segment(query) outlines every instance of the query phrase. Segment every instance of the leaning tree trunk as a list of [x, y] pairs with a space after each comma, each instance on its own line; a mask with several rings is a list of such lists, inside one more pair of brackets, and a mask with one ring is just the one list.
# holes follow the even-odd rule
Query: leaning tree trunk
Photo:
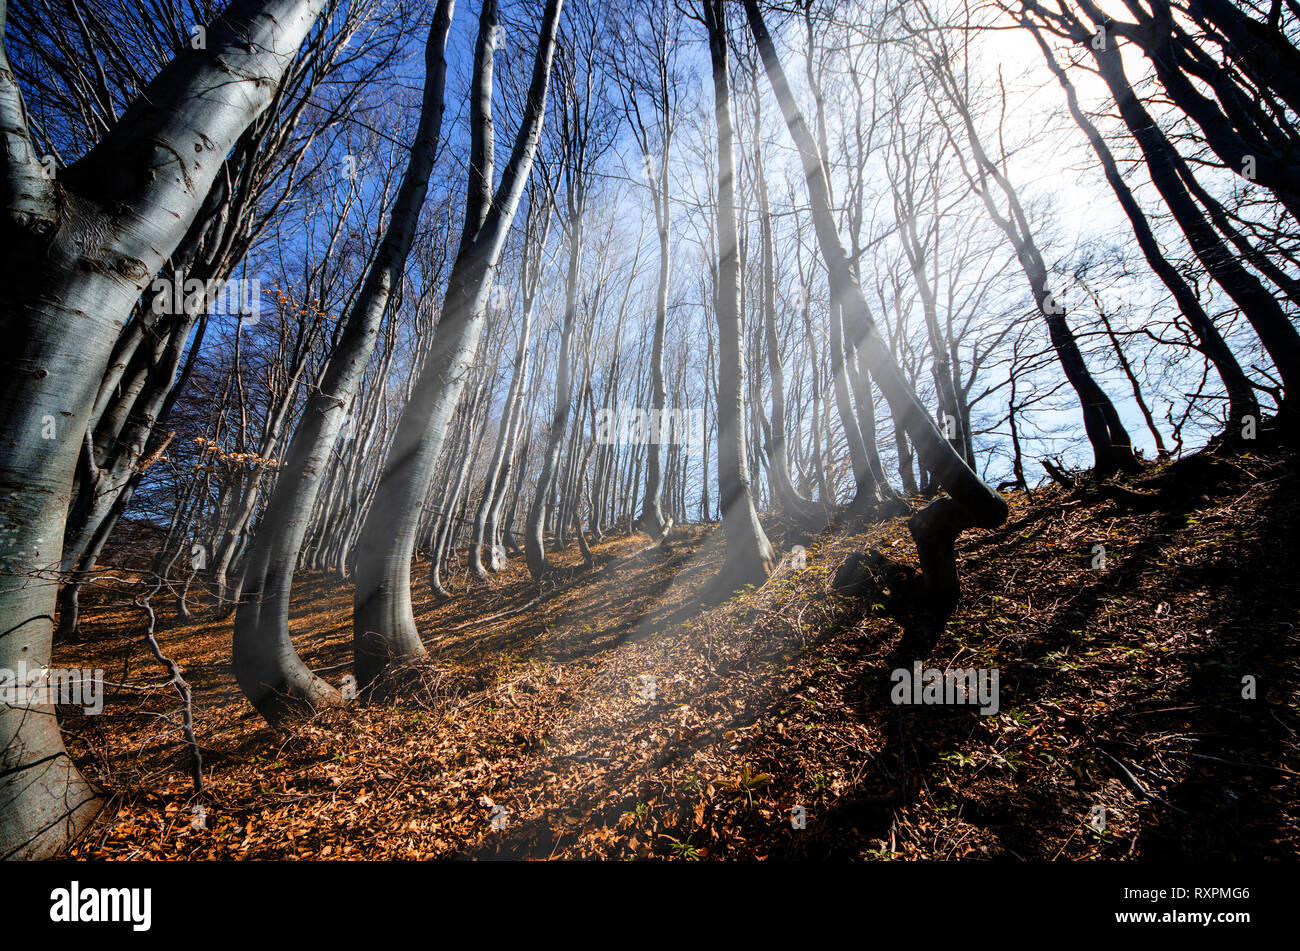
[[1257, 278], [1243, 267], [1214, 231], [1183, 184], [1180, 174], [1192, 175], [1181, 156], [1145, 108], [1127, 79], [1120, 54], [1110, 43], [1105, 50], [1088, 47], [1128, 129], [1140, 147], [1152, 180], [1203, 266], [1242, 311], [1272, 359], [1285, 389], [1276, 413], [1282, 429], [1293, 436], [1300, 428], [1300, 414], [1293, 409], [1292, 393], [1300, 387], [1300, 335], [1277, 300]]
[[469, 550], [469, 571], [479, 581], [488, 581], [488, 567], [495, 571], [499, 568], [495, 550], [495, 540], [489, 528], [489, 522], [494, 522], [493, 509], [497, 504], [503, 471], [509, 467], [507, 461], [517, 408], [522, 395], [527, 357], [531, 319], [535, 296], [529, 294], [524, 301], [520, 333], [513, 365], [511, 383], [502, 408], [495, 445], [484, 482], [483, 492], [475, 513]]
[[560, 343], [554, 407], [535, 495], [527, 517], [524, 539], [525, 556], [530, 573], [534, 579], [540, 579], [548, 568], [544, 545], [545, 522], [552, 508], [562, 446], [570, 415], [572, 344], [578, 306], [578, 282], [581, 265], [583, 233], [582, 220], [582, 201], [580, 197], [577, 202], [570, 202], [569, 235], [569, 257], [565, 296], [565, 309]]
[[775, 565], [776, 554], [758, 519], [747, 469], [748, 451], [744, 418], [745, 395], [743, 337], [741, 324], [734, 133], [730, 101], [727, 33], [725, 3], [720, 0], [702, 0], [711, 58], [718, 148], [717, 203], [718, 276], [715, 297], [715, 311], [719, 334], [718, 437], [718, 479], [727, 559], [716, 582], [719, 594], [765, 580]]
[[856, 335], [878, 385], [924, 462], [947, 492], [911, 517], [909, 526], [916, 543], [931, 608], [941, 612], [954, 606], [960, 594], [953, 549], [958, 534], [971, 527], [995, 528], [1006, 520], [1008, 510], [1005, 500], [975, 473], [942, 435], [908, 383], [876, 330], [834, 224], [822, 158], [796, 102], [755, 0], [744, 0], [749, 25], [791, 135], [799, 151], [809, 189], [818, 241], [830, 275], [835, 296], [860, 331]]
[[427, 656], [415, 625], [411, 602], [410, 567], [423, 502], [453, 413], [467, 378], [484, 320], [491, 279], [533, 161], [540, 135], [562, 0], [547, 0], [526, 103], [510, 158], [495, 194], [492, 190], [491, 61], [497, 18], [496, 0], [485, 0], [480, 20], [471, 103], [472, 148], [464, 229], [461, 245], [452, 268], [437, 330], [412, 394], [398, 424], [376, 495], [357, 546], [354, 609], [355, 674], [361, 686], [369, 686], [389, 665]]
[[[0, 483], [5, 525], [0, 550], [0, 668], [38, 667], [49, 662], [56, 586], [48, 574], [60, 564], [61, 541], [75, 466], [100, 382], [129, 313], [189, 227], [226, 155], [247, 125], [269, 105], [283, 73], [315, 21], [325, 0], [236, 0], [207, 31], [207, 50], [186, 50], [162, 70], [96, 146], [55, 181], [46, 178], [28, 131], [23, 103], [6, 56], [0, 52], [0, 126], [7, 143], [0, 192], [3, 202], [4, 279], [0, 283], [0, 325], [9, 341], [0, 388]], [[56, 853], [78, 834], [99, 810], [97, 796], [66, 755], [52, 707], [5, 706], [0, 712], [0, 858], [40, 858]], [[0, 29], [7, 11], [0, 1]]]
[[532, 318], [541, 281], [545, 246], [549, 236], [552, 210], [548, 197], [552, 187], [550, 181], [540, 176], [531, 176], [526, 186], [527, 203], [520, 263], [520, 288], [522, 299], [521, 327], [509, 391], [503, 409], [496, 445], [485, 480], [483, 495], [475, 514], [469, 556], [471, 573], [480, 580], [488, 581], [488, 571], [497, 572], [505, 566], [497, 547], [497, 523], [517, 434], [527, 373]]
[[441, 128], [446, 67], [445, 51], [455, 0], [439, 0], [428, 36], [425, 59], [426, 73], [419, 127], [381, 246], [351, 312], [318, 390], [309, 397], [249, 556], [233, 634], [233, 665], [237, 681], [252, 705], [272, 723], [301, 710], [340, 703], [339, 691], [307, 669], [294, 648], [287, 629], [293, 575], [338, 432], [371, 358], [388, 302], [402, 278], [435, 159]]
[[[1113, 403], [1089, 370], [1062, 304], [1051, 291], [1047, 267], [1033, 236], [1027, 215], [1012, 184], [1004, 171], [989, 157], [976, 131], [972, 116], [960, 90], [959, 81], [943, 64], [936, 66], [934, 73], [962, 120], [980, 177], [981, 185], [974, 187], [990, 218], [1009, 240], [1030, 286], [1036, 306], [1047, 327], [1049, 338], [1067, 380], [1078, 397], [1086, 433], [1094, 453], [1094, 471], [1108, 477], [1121, 470], [1131, 472], [1139, 468], [1129, 435]], [[1000, 213], [985, 180], [991, 178], [1007, 201], [1007, 215]]]

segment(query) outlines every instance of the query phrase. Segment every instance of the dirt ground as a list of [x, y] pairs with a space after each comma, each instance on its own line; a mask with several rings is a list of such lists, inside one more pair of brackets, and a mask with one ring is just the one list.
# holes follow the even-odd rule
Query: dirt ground
[[[158, 639], [191, 684], [206, 787], [201, 796], [192, 788], [177, 695], [142, 639], [144, 616], [112, 582], [86, 594], [82, 639], [56, 648], [55, 665], [105, 668], [110, 698], [101, 716], [60, 709], [72, 757], [111, 796], [104, 817], [72, 855], [105, 859], [368, 858], [962, 859], [1293, 858], [1300, 854], [1297, 733], [1300, 478], [1294, 458], [1198, 456], [1146, 469], [1125, 498], [1053, 487], [1007, 495], [1012, 516], [1000, 530], [968, 533], [958, 544], [965, 597], [942, 631], [929, 633], [882, 592], [857, 600], [832, 593], [830, 579], [847, 556], [874, 547], [900, 563], [915, 559], [901, 518], [857, 531], [835, 526], [806, 541], [806, 568], [785, 562], [767, 583], [714, 608], [701, 609], [697, 596], [721, 563], [721, 532], [686, 525], [671, 552], [647, 547], [645, 536], [609, 538], [595, 545], [596, 568], [583, 570], [576, 545], [552, 557], [567, 570], [539, 592], [519, 560], [485, 586], [452, 571], [453, 600], [438, 603], [416, 571], [416, 613], [431, 656], [419, 689], [392, 706], [354, 704], [276, 732], [242, 699], [229, 668], [231, 622], [201, 608], [187, 621], [159, 602]], [[351, 585], [320, 575], [300, 577], [291, 626], [307, 664], [336, 684], [351, 670]], [[995, 716], [968, 706], [897, 706], [890, 700], [891, 672], [920, 660], [928, 667], [998, 669], [1001, 702]]]

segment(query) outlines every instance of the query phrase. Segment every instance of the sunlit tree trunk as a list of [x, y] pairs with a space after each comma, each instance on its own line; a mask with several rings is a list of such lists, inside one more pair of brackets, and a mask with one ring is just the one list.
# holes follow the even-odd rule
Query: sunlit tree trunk
[[435, 159], [441, 129], [446, 68], [445, 52], [455, 0], [439, 0], [428, 36], [425, 55], [426, 76], [418, 131], [380, 248], [354, 304], [319, 388], [309, 397], [248, 559], [233, 635], [233, 665], [237, 681], [249, 701], [271, 722], [296, 711], [339, 703], [339, 692], [305, 667], [289, 637], [288, 620], [293, 575], [335, 441], [372, 356], [383, 317], [403, 275]]
[[831, 278], [834, 295], [860, 330], [857, 336], [874, 378], [929, 469], [935, 473], [948, 495], [937, 499], [911, 517], [909, 526], [914, 536], [932, 609], [944, 610], [955, 604], [960, 594], [953, 547], [958, 534], [970, 527], [996, 527], [1007, 519], [1007, 503], [971, 469], [939, 431], [905, 379], [876, 330], [834, 224], [822, 158], [796, 102], [755, 0], [744, 0], [746, 13], [767, 74], [800, 156], [809, 189], [816, 233]]
[[491, 61], [497, 22], [496, 0], [485, 0], [476, 44], [471, 98], [471, 156], [464, 228], [459, 251], [452, 268], [437, 330], [409, 401], [398, 423], [377, 493], [358, 543], [354, 619], [355, 674], [362, 687], [371, 684], [390, 663], [414, 660], [427, 656], [415, 625], [411, 604], [410, 569], [422, 503], [478, 344], [493, 274], [535, 156], [544, 116], [551, 63], [562, 0], [548, 0], [544, 11], [528, 94], [512, 152], [497, 189], [493, 192], [492, 72]]
[[[5, 274], [0, 284], [0, 324], [8, 341], [0, 390], [0, 480], [6, 529], [0, 541], [0, 668], [38, 667], [49, 662], [56, 586], [49, 573], [60, 565], [61, 542], [76, 462], [101, 379], [128, 315], [185, 233], [240, 132], [271, 102], [280, 78], [320, 12], [324, 0], [236, 0], [207, 30], [206, 50], [185, 50], [170, 63], [91, 151], [54, 181], [46, 177], [28, 131], [25, 111], [6, 56], [0, 56], [0, 126], [7, 143], [0, 183]], [[5, 706], [0, 712], [0, 858], [43, 858], [63, 848], [98, 811], [97, 797], [65, 753], [52, 707]], [[0, 0], [0, 25], [8, 10]]]
[[775, 565], [775, 552], [758, 519], [747, 469], [748, 450], [745, 429], [745, 397], [743, 336], [741, 324], [734, 137], [730, 100], [729, 58], [725, 3], [715, 0], [703, 0], [703, 16], [707, 28], [712, 69], [717, 140], [717, 197], [718, 275], [714, 300], [719, 337], [718, 420], [718, 477], [724, 536], [726, 540], [726, 560], [717, 583], [719, 592], [763, 581]]

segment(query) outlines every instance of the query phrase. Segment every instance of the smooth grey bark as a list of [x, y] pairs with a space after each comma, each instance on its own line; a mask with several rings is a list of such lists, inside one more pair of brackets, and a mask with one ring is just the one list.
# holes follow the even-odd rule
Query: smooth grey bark
[[[667, 218], [666, 171], [661, 186], [666, 191], [662, 203], [665, 207], [661, 215], [659, 198], [655, 198], [659, 253], [659, 267], [655, 301], [655, 321], [651, 361], [651, 419], [661, 420], [668, 401], [663, 367], [667, 316], [667, 301], [671, 264]], [[647, 449], [646, 486], [641, 514], [642, 528], [653, 537], [661, 536], [665, 523], [662, 504], [663, 482], [663, 431], [652, 433]]]
[[[64, 584], [60, 592], [57, 640], [75, 637], [79, 623], [79, 595], [81, 586], [92, 571], [119, 517], [127, 508], [144, 473], [159, 458], [173, 437], [170, 433], [157, 440], [158, 425], [167, 418], [193, 369], [207, 326], [202, 315], [178, 379], [175, 372], [184, 341], [193, 322], [185, 321], [183, 333], [175, 331], [167, 337], [160, 352], [154, 351], [157, 363], [153, 376], [160, 377], [167, 373], [168, 387], [155, 386], [133, 404], [130, 418], [124, 421], [115, 438], [115, 450], [107, 459], [98, 459], [98, 440], [93, 436], [85, 441], [68, 519], [65, 524], [62, 569]], [[157, 445], [149, 449], [151, 435]], [[110, 369], [105, 379], [115, 376]], [[101, 399], [105, 388], [101, 383]]]
[[776, 554], [757, 517], [747, 465], [748, 450], [744, 418], [745, 409], [744, 348], [740, 302], [739, 246], [737, 230], [735, 139], [730, 100], [729, 51], [725, 3], [718, 0], [702, 0], [703, 17], [708, 33], [714, 95], [714, 109], [717, 138], [717, 221], [718, 263], [714, 305], [719, 334], [718, 429], [718, 480], [727, 558], [715, 583], [718, 593], [727, 593], [747, 584], [763, 582], [775, 566]]
[[[532, 578], [539, 579], [550, 569], [545, 554], [544, 533], [548, 522], [552, 524], [558, 546], [565, 547], [567, 523], [565, 517], [573, 454], [572, 443], [566, 457], [563, 448], [572, 412], [573, 392], [574, 336], [579, 316], [579, 294], [583, 263], [587, 200], [591, 187], [593, 166], [605, 144], [599, 137], [593, 138], [593, 75], [596, 69], [592, 52], [575, 39], [572, 49], [563, 51], [557, 63], [557, 93], [562, 93], [563, 108], [558, 111], [558, 160], [565, 183], [564, 231], [569, 248], [554, 407], [535, 495], [527, 517], [524, 535], [525, 558]], [[561, 466], [562, 455], [570, 464]]]
[[831, 277], [834, 294], [859, 329], [860, 348], [875, 379], [927, 467], [935, 474], [948, 495], [937, 499], [911, 517], [909, 527], [916, 542], [931, 609], [942, 611], [954, 606], [960, 594], [953, 547], [958, 534], [970, 527], [996, 527], [1005, 521], [1009, 509], [1004, 499], [981, 479], [943, 437], [905, 379], [876, 330], [834, 224], [822, 158], [796, 102], [755, 0], [745, 0], [747, 18], [770, 82], [800, 156], [808, 185], [818, 242]]
[[[476, 508], [469, 554], [471, 575], [482, 581], [488, 580], [488, 569], [498, 570], [494, 541], [488, 525], [491, 512], [499, 497], [499, 488], [510, 447], [510, 437], [515, 427], [515, 418], [521, 398], [528, 352], [528, 340], [531, 320], [532, 300], [527, 300], [524, 305], [520, 334], [512, 369], [511, 383], [503, 406], [493, 453], [484, 482], [483, 492]], [[485, 563], [484, 547], [488, 549]]]
[[471, 574], [482, 581], [488, 581], [488, 571], [498, 571], [504, 566], [497, 550], [496, 527], [519, 424], [527, 373], [532, 318], [537, 299], [543, 263], [543, 251], [547, 241], [552, 213], [549, 182], [538, 185], [538, 177], [530, 176], [524, 242], [521, 250], [520, 281], [523, 298], [519, 337], [513, 365], [511, 383], [503, 408], [496, 442], [485, 480], [483, 493], [475, 513], [469, 556]]
[[224, 529], [216, 547], [211, 572], [211, 581], [218, 611], [226, 615], [235, 610], [242, 590], [242, 575], [235, 582], [235, 590], [230, 591], [228, 577], [237, 554], [248, 542], [248, 534], [270, 463], [278, 453], [299, 380], [306, 366], [308, 352], [304, 340], [299, 340], [303, 345], [284, 382], [280, 398], [270, 409], [256, 455], [260, 460], [244, 480], [233, 511], [226, 519]]
[[528, 512], [524, 535], [524, 551], [529, 570], [534, 579], [540, 579], [548, 568], [544, 545], [545, 522], [551, 511], [563, 439], [568, 427], [571, 408], [571, 367], [574, 329], [578, 308], [578, 281], [582, 263], [583, 221], [583, 195], [571, 196], [567, 226], [569, 248], [563, 321], [558, 359], [554, 408], [552, 413], [542, 464], [533, 501]]
[[318, 389], [309, 396], [249, 556], [233, 633], [233, 668], [240, 687], [252, 705], [272, 723], [301, 710], [341, 703], [338, 690], [308, 670], [294, 648], [287, 628], [293, 576], [333, 445], [373, 353], [381, 322], [403, 274], [435, 161], [443, 117], [447, 43], [455, 0], [438, 0], [425, 49], [425, 81], [418, 130], [379, 251], [366, 276], [364, 287], [354, 304]]
[[[183, 237], [223, 161], [244, 128], [270, 104], [280, 78], [318, 16], [324, 0], [235, 0], [207, 31], [207, 49], [182, 51], [155, 79], [92, 150], [55, 181], [47, 179], [31, 142], [22, 100], [5, 55], [0, 56], [0, 131], [8, 146], [0, 178], [1, 236], [7, 250], [0, 299], [0, 327], [14, 344], [5, 351], [0, 386], [0, 482], [5, 530], [0, 538], [0, 668], [49, 663], [56, 585], [49, 573], [60, 565], [62, 536], [78, 453], [113, 347], [145, 287]], [[0, 858], [42, 858], [61, 850], [98, 813], [98, 798], [65, 753], [52, 707], [8, 706], [0, 710]], [[0, 25], [8, 7], [0, 0]]]
[[[167, 321], [154, 320], [148, 298], [140, 302], [115, 348], [89, 423], [93, 436], [78, 471], [64, 537], [63, 568], [67, 581], [60, 595], [59, 636], [71, 636], [77, 625], [76, 601], [82, 580], [94, 569], [98, 553], [133, 496], [143, 469], [167, 439], [161, 427], [189, 381], [207, 326], [206, 307], [191, 308]], [[350, 4], [340, 18], [323, 15], [320, 29], [284, 74], [269, 107], [240, 135], [208, 192], [204, 204], [160, 276], [174, 281], [180, 276], [222, 286], [299, 181], [293, 172], [307, 147], [345, 111], [363, 84], [352, 83], [329, 117], [306, 134], [292, 135], [321, 85], [338, 79], [333, 66], [368, 14], [366, 2]], [[118, 44], [118, 21], [110, 25], [82, 5], [78, 14], [86, 46], [103, 47], [110, 84], [121, 82], [133, 90], [141, 70], [165, 63], [172, 50], [155, 49], [142, 52]], [[59, 71], [70, 47], [54, 41], [48, 49], [33, 43], [32, 23], [27, 22], [26, 46], [49, 67]], [[175, 6], [164, 13], [170, 19], [157, 36], [188, 30], [188, 15]], [[118, 91], [100, 88], [98, 105], [108, 107]], [[193, 330], [187, 360], [177, 375], [178, 358]], [[131, 56], [132, 68], [122, 70], [122, 59]], [[341, 0], [328, 0], [327, 6], [338, 10]], [[244, 532], [232, 549], [248, 539]]]
[[[431, 548], [431, 563], [429, 571], [429, 586], [439, 600], [447, 600], [452, 596], [443, 586], [441, 580], [442, 567], [460, 529], [461, 520], [456, 513], [462, 506], [463, 491], [471, 468], [478, 455], [486, 430], [486, 419], [477, 419], [486, 415], [486, 394], [482, 388], [476, 393], [472, 390], [463, 405], [464, 427], [462, 439], [453, 445], [459, 452], [447, 461], [457, 474], [449, 490], [439, 504]], [[454, 461], [457, 457], [460, 461], [457, 466]]]
[[521, 373], [522, 384], [512, 411], [502, 462], [491, 497], [484, 528], [484, 540], [490, 549], [488, 567], [492, 572], [499, 572], [506, 567], [506, 549], [502, 543], [501, 513], [505, 503], [507, 492], [515, 476], [514, 467], [519, 432], [523, 424], [523, 393], [527, 390], [531, 365], [531, 351], [526, 351]]
[[[634, 16], [644, 15], [647, 29], [645, 34], [629, 26], [628, 48], [618, 63], [624, 111], [643, 158], [645, 182], [650, 192], [659, 250], [650, 374], [651, 419], [662, 420], [667, 401], [664, 361], [669, 286], [671, 277], [669, 168], [677, 120], [678, 78], [675, 66], [680, 17], [672, 5], [652, 1], [640, 6]], [[640, 517], [642, 530], [653, 537], [662, 536], [665, 522], [663, 510], [664, 469], [662, 433], [653, 433], [646, 447], [646, 479]], [[649, 99], [649, 108], [643, 111], [642, 96]]]
[[410, 567], [421, 508], [453, 412], [465, 383], [482, 327], [493, 273], [531, 168], [541, 131], [562, 0], [548, 0], [543, 14], [527, 99], [509, 161], [496, 191], [492, 192], [491, 55], [497, 17], [496, 0], [485, 0], [475, 52], [475, 75], [471, 97], [472, 148], [464, 230], [460, 247], [450, 274], [440, 322], [411, 396], [398, 424], [373, 504], [357, 546], [357, 580], [354, 602], [354, 644], [356, 677], [362, 686], [369, 686], [389, 665], [428, 656], [415, 625], [411, 604]]
[[802, 496], [794, 485], [789, 462], [785, 374], [777, 323], [775, 248], [770, 200], [762, 151], [762, 96], [755, 82], [753, 119], [755, 127], [752, 160], [756, 191], [760, 244], [760, 306], [763, 317], [762, 330], [771, 390], [771, 414], [766, 449], [769, 472], [774, 494], [784, 514], [796, 522], [812, 528], [823, 516], [812, 501]]

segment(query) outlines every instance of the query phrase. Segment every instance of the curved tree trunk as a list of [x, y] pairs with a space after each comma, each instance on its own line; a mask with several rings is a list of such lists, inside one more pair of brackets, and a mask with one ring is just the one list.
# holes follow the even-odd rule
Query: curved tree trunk
[[[1103, 51], [1088, 46], [1100, 72], [1117, 104], [1121, 117], [1140, 147], [1153, 183], [1163, 198], [1197, 256], [1213, 278], [1242, 310], [1269, 354], [1283, 382], [1284, 395], [1277, 412], [1284, 431], [1300, 432], [1300, 414], [1293, 409], [1292, 391], [1300, 387], [1300, 335], [1282, 307], [1264, 285], [1242, 265], [1214, 231], [1181, 181], [1180, 173], [1191, 174], [1182, 158], [1142, 104], [1128, 82], [1118, 50], [1110, 43]], [[1085, 30], [1081, 23], [1075, 22], [1079, 30]]]
[[[484, 528], [484, 538], [489, 551], [488, 569], [494, 572], [500, 572], [506, 565], [506, 550], [501, 541], [500, 515], [514, 474], [514, 464], [519, 431], [523, 423], [523, 392], [527, 388], [531, 363], [531, 353], [526, 351], [524, 363], [521, 369], [523, 381], [512, 412], [502, 464], [491, 499]], [[513, 518], [513, 508], [509, 516]]]
[[531, 319], [535, 298], [530, 296], [524, 303], [520, 335], [513, 366], [511, 384], [502, 410], [496, 442], [485, 480], [482, 496], [475, 512], [472, 536], [469, 549], [469, 569], [472, 575], [483, 582], [488, 580], [488, 569], [498, 570], [494, 534], [495, 524], [494, 509], [499, 508], [502, 484], [509, 471], [508, 458], [513, 448], [511, 435], [515, 430], [525, 379]]
[[483, 323], [491, 279], [533, 161], [543, 122], [551, 63], [562, 0], [548, 0], [543, 16], [526, 106], [510, 158], [495, 194], [492, 190], [491, 57], [497, 19], [496, 0], [484, 0], [475, 55], [475, 73], [471, 103], [472, 150], [464, 234], [449, 278], [439, 325], [411, 396], [399, 421], [372, 507], [358, 542], [354, 619], [355, 676], [363, 687], [373, 682], [390, 663], [427, 656], [416, 627], [411, 606], [410, 565], [423, 501], [454, 410], [468, 374]]
[[[207, 50], [186, 50], [165, 67], [90, 153], [61, 175], [57, 185], [45, 177], [28, 132], [23, 104], [6, 56], [0, 54], [0, 129], [8, 144], [0, 178], [3, 243], [8, 250], [0, 290], [0, 326], [13, 345], [5, 353], [0, 383], [0, 414], [5, 431], [0, 443], [0, 476], [6, 528], [0, 546], [0, 668], [38, 667], [49, 662], [56, 586], [33, 581], [60, 565], [61, 542], [75, 467], [103, 375], [127, 317], [192, 222], [224, 158], [247, 125], [269, 105], [283, 73], [314, 23], [325, 0], [236, 0], [209, 28]], [[97, 797], [66, 755], [52, 707], [4, 706], [0, 711], [0, 859], [46, 857], [65, 847], [98, 811]]]
[[[1139, 466], [1132, 449], [1131, 439], [1112, 402], [1088, 368], [1063, 305], [1052, 292], [1047, 267], [1034, 238], [1027, 215], [1012, 184], [1005, 173], [988, 155], [978, 135], [969, 109], [956, 78], [938, 57], [933, 73], [962, 120], [979, 174], [978, 184], [972, 180], [972, 188], [982, 200], [990, 218], [1010, 241], [1030, 286], [1036, 306], [1047, 327], [1049, 338], [1066, 378], [1079, 399], [1085, 430], [1094, 453], [1094, 469], [1099, 475], [1108, 476], [1118, 471], [1134, 472]], [[1006, 200], [1007, 215], [1001, 213], [988, 186], [990, 178]]]
[[446, 67], [445, 51], [455, 0], [439, 0], [428, 37], [425, 56], [426, 74], [419, 127], [381, 246], [348, 319], [318, 390], [309, 397], [248, 559], [233, 635], [233, 665], [237, 681], [251, 704], [271, 722], [299, 711], [340, 702], [339, 691], [312, 673], [300, 659], [289, 637], [288, 620], [293, 575], [335, 441], [370, 360], [389, 301], [402, 278], [434, 163], [441, 128]]
[[775, 249], [766, 173], [762, 153], [761, 95], [756, 87], [754, 93], [754, 125], [753, 159], [760, 241], [761, 306], [763, 315], [763, 333], [771, 390], [771, 411], [770, 434], [766, 448], [774, 495], [786, 516], [803, 525], [811, 527], [821, 521], [821, 513], [813, 502], [799, 494], [792, 479], [787, 446], [787, 421], [784, 368], [777, 325]]
[[744, 0], [749, 25], [791, 135], [799, 151], [809, 189], [818, 241], [831, 276], [834, 293], [860, 331], [861, 349], [883, 394], [928, 468], [933, 471], [949, 496], [938, 498], [912, 517], [909, 526], [915, 539], [932, 608], [939, 611], [950, 609], [960, 596], [953, 545], [960, 532], [971, 527], [996, 527], [1005, 521], [1008, 510], [1005, 500], [973, 472], [940, 432], [908, 384], [876, 330], [834, 225], [822, 159], [793, 95], [755, 0]]

